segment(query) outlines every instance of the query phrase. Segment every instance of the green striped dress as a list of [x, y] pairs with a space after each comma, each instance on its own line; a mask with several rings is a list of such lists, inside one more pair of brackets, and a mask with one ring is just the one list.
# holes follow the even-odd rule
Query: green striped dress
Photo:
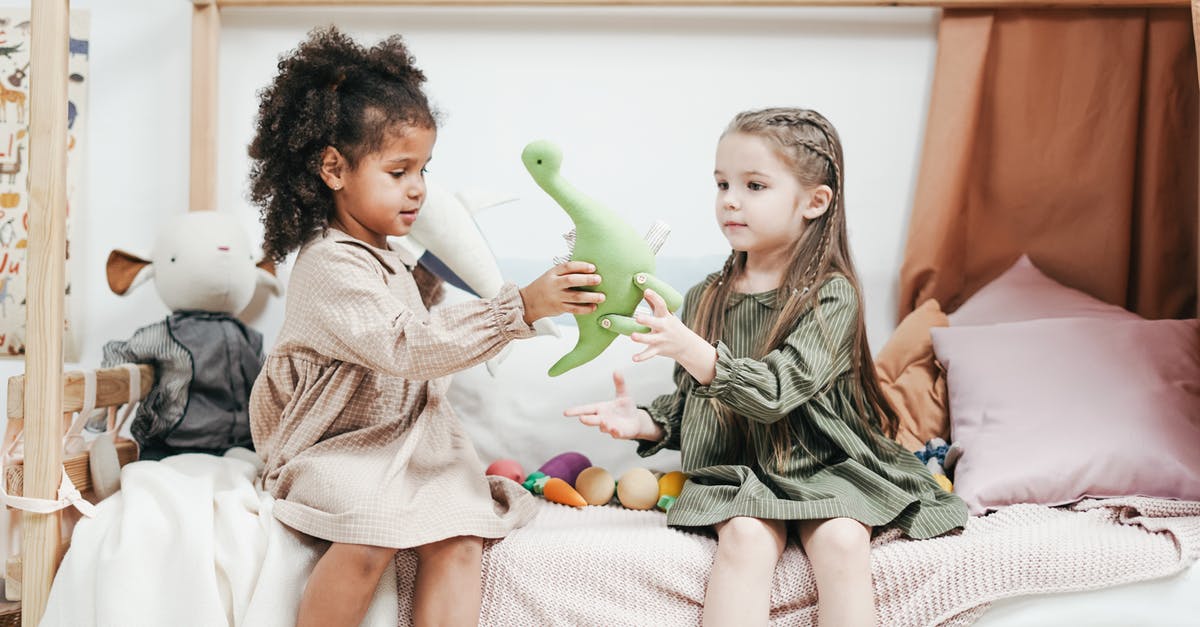
[[[639, 441], [638, 453], [646, 457], [664, 448], [679, 448], [687, 480], [679, 499], [668, 511], [668, 524], [675, 526], [707, 526], [738, 516], [785, 520], [803, 520], [848, 517], [872, 526], [895, 525], [911, 538], [929, 538], [963, 526], [968, 513], [962, 499], [941, 489], [918, 459], [901, 445], [885, 437], [877, 426], [863, 428], [852, 399], [856, 384], [850, 368], [858, 301], [855, 289], [845, 277], [835, 274], [818, 291], [820, 308], [805, 313], [783, 346], [760, 359], [751, 358], [783, 305], [776, 291], [734, 295], [727, 306], [723, 339], [717, 343], [716, 378], [707, 386], [700, 385], [680, 365], [675, 368], [676, 391], [657, 398], [645, 409], [665, 433], [662, 442]], [[788, 420], [795, 442], [782, 468], [775, 461], [768, 426], [779, 420]], [[734, 412], [748, 425], [746, 440], [723, 429], [712, 398]], [[691, 323], [702, 288], [717, 277], [716, 273], [688, 291], [681, 319]]]

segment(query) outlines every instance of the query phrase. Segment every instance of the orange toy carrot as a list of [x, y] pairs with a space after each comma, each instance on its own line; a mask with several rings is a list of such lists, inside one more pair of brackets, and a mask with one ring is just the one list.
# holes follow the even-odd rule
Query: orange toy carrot
[[549, 501], [574, 507], [587, 507], [587, 502], [572, 486], [562, 479], [551, 477], [545, 483], [542, 488], [543, 496]]

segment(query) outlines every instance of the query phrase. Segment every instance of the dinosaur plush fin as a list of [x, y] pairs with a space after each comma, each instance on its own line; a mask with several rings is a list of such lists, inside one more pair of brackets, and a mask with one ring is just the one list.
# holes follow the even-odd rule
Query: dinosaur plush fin
[[568, 232], [563, 234], [563, 238], [567, 243], [568, 249], [565, 255], [556, 257], [552, 260], [556, 264], [565, 263], [571, 259], [573, 254], [576, 240], [576, 231], [574, 227]]
[[647, 232], [644, 238], [648, 246], [653, 254], [657, 254], [664, 244], [670, 233], [670, 228], [668, 224], [660, 220], [656, 220]]

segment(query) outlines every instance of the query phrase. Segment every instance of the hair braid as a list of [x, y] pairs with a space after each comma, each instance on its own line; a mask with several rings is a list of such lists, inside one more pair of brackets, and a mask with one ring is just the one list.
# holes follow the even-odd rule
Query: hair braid
[[[832, 185], [832, 193], [827, 211], [826, 221], [834, 221], [840, 203], [842, 183], [840, 169], [834, 156], [824, 147], [815, 141], [807, 139], [798, 139], [796, 143], [823, 157], [828, 164]], [[818, 254], [812, 257], [803, 275], [805, 283], [801, 290], [802, 294], [809, 292], [815, 285], [819, 279], [820, 269], [825, 266], [832, 240], [832, 229], [822, 229], [821, 244]]]
[[731, 273], [732, 274], [737, 254], [737, 251], [731, 251], [724, 264], [720, 274], [717, 280], [717, 285], [721, 285], [732, 279]]

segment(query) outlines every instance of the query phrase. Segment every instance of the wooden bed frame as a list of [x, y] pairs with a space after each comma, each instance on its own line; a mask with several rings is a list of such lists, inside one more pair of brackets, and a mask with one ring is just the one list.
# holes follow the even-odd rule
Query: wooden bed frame
[[[123, 366], [93, 370], [87, 373], [76, 371], [66, 373], [62, 379], [63, 400], [61, 425], [65, 426], [71, 423], [74, 414], [90, 406], [115, 412], [117, 408], [132, 401], [131, 388], [139, 391], [137, 400], [143, 399], [153, 385], [155, 373], [150, 365], [137, 365], [138, 386], [131, 386], [133, 373]], [[15, 376], [8, 379], [7, 424], [3, 441], [4, 451], [23, 433], [26, 418], [25, 395], [27, 381], [25, 376]], [[92, 479], [87, 451], [63, 459], [63, 467], [75, 488], [87, 498], [92, 498]], [[19, 600], [22, 586], [22, 554], [9, 555], [4, 567], [5, 598]], [[4, 467], [2, 480], [7, 494], [11, 496], [24, 496], [25, 463], [14, 463]], [[135, 460], [138, 454], [137, 445], [131, 440], [116, 438], [115, 445], [119, 465], [124, 465]], [[21, 514], [19, 510], [9, 508], [11, 537]], [[60, 543], [55, 558], [57, 564], [69, 544], [69, 539]], [[94, 376], [94, 389], [87, 390], [86, 375]]]
[[[55, 499], [62, 471], [62, 414], [79, 405], [69, 382], [64, 386], [62, 350], [66, 246], [66, 151], [68, 23], [69, 0], [33, 0], [31, 20], [31, 73], [39, 78], [31, 83], [30, 206], [29, 210], [26, 381], [16, 388], [10, 387], [9, 404], [22, 406], [25, 428], [24, 494], [33, 498]], [[189, 210], [215, 209], [219, 18], [221, 7], [412, 6], [776, 6], [871, 7], [892, 6], [958, 8], [1123, 8], [1188, 7], [1189, 0], [193, 0], [190, 190]], [[60, 513], [40, 514], [22, 513], [22, 624], [36, 625], [44, 612], [61, 551]], [[1195, 45], [1200, 54], [1200, 0], [1190, 0]]]

